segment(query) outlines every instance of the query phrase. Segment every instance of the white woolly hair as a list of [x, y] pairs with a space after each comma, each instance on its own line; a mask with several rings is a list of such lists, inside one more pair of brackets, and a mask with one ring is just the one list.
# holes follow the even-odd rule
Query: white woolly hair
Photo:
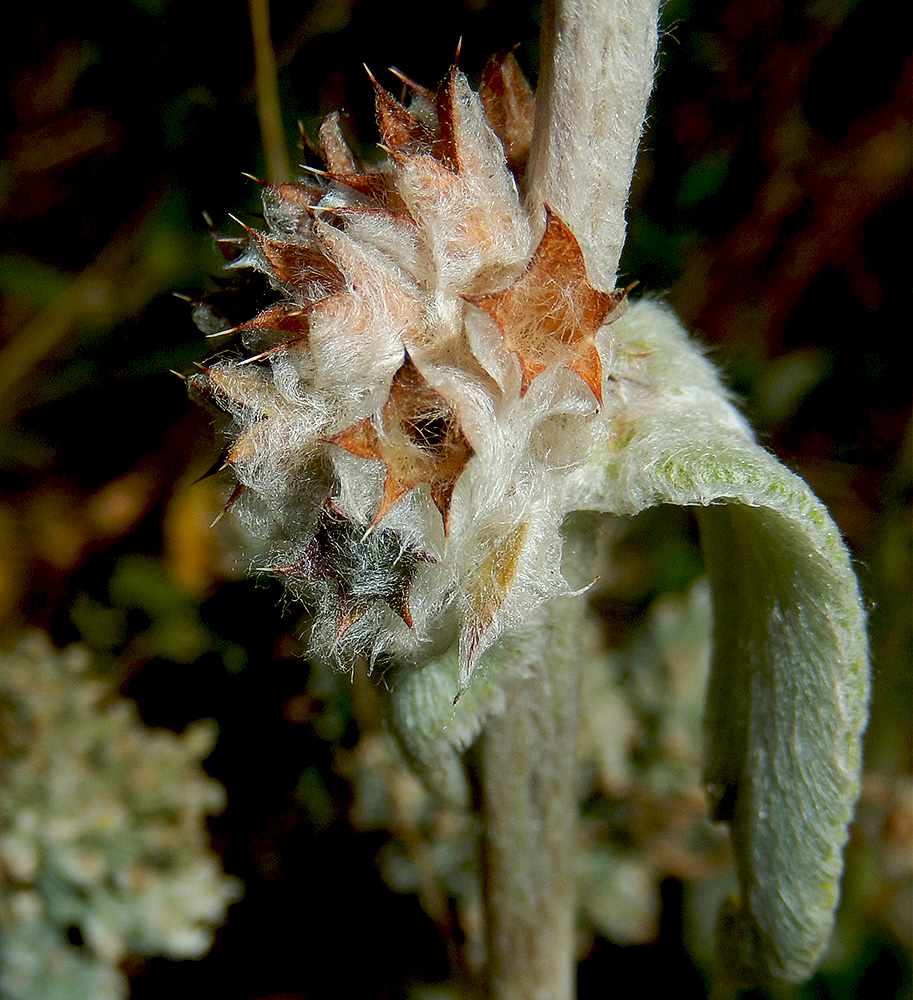
[[[314, 610], [311, 650], [348, 668], [354, 656], [418, 661], [460, 640], [461, 686], [468, 684], [475, 662], [503, 629], [520, 625], [544, 601], [569, 589], [561, 575], [561, 524], [568, 510], [567, 476], [587, 462], [615, 409], [611, 379], [591, 387], [574, 371], [562, 337], [542, 349], [545, 369], [524, 377], [521, 360], [478, 298], [505, 293], [527, 271], [543, 231], [540, 206], [528, 215], [498, 136], [489, 128], [481, 99], [455, 69], [442, 89], [448, 101], [436, 108], [424, 94], [397, 112], [413, 135], [430, 134], [447, 114], [450, 159], [430, 143], [405, 146], [354, 182], [335, 173], [304, 211], [287, 189], [265, 187], [266, 234], [253, 234], [240, 265], [260, 270], [288, 306], [306, 313], [306, 332], [297, 338], [277, 329], [252, 338], [263, 353], [252, 358], [219, 360], [201, 378], [210, 397], [231, 416], [229, 462], [245, 491], [232, 508], [268, 551], [258, 562], [273, 567]], [[393, 388], [407, 364], [436, 401], [414, 416]], [[334, 117], [320, 131], [329, 164], [354, 164]], [[396, 444], [385, 421], [396, 419], [413, 435], [416, 453], [384, 458]], [[592, 339], [606, 373], [612, 362], [612, 336], [608, 324]], [[398, 476], [407, 488], [377, 519], [390, 476]], [[428, 444], [415, 429], [418, 420], [437, 429]], [[537, 323], [524, 336], [547, 337], [549, 323]], [[451, 479], [437, 469], [455, 462]]]

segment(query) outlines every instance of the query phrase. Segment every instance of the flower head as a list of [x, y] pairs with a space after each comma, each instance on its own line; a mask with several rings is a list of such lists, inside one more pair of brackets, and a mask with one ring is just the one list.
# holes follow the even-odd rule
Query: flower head
[[528, 155], [532, 121], [531, 92], [510, 55], [491, 62], [478, 95], [454, 67], [436, 93], [415, 87], [407, 107], [372, 80], [385, 160], [366, 168], [348, 147], [335, 114], [322, 123], [320, 141], [327, 169], [313, 182], [263, 187], [267, 231], [249, 230], [242, 255], [232, 264], [265, 274], [277, 301], [236, 328], [248, 354], [215, 360], [190, 382], [233, 418], [227, 461], [240, 483], [229, 503], [271, 547], [269, 567], [318, 608], [315, 648], [346, 664], [357, 654], [423, 661], [460, 637], [462, 690], [479, 656], [505, 626], [517, 625], [540, 603], [568, 588], [560, 573], [561, 523], [569, 509], [568, 474], [586, 464], [614, 412], [611, 389], [612, 322], [625, 311], [625, 293], [592, 286], [575, 235], [557, 214], [533, 200], [525, 207], [517, 184]]

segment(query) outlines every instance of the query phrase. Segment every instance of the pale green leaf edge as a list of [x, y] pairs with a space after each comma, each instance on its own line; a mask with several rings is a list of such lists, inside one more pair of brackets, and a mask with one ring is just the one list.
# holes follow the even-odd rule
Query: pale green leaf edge
[[568, 484], [576, 507], [625, 515], [662, 503], [697, 507], [714, 599], [714, 653], [706, 710], [707, 782], [718, 817], [730, 820], [743, 901], [722, 920], [721, 973], [734, 981], [805, 980], [814, 970], [831, 933], [843, 864], [842, 854], [859, 789], [862, 736], [867, 719], [869, 675], [865, 614], [847, 549], [826, 509], [804, 483], [755, 442], [747, 424], [732, 405], [716, 373], [670, 311], [644, 300], [614, 327], [617, 337], [612, 369], [616, 387], [605, 450]]

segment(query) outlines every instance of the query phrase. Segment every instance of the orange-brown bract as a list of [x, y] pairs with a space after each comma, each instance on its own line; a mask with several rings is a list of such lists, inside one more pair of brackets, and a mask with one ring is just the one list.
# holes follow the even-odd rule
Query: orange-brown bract
[[625, 292], [598, 289], [589, 281], [579, 243], [559, 215], [521, 198], [520, 183], [529, 155], [534, 105], [530, 89], [512, 56], [504, 53], [488, 64], [479, 95], [454, 66], [436, 92], [406, 82], [411, 96], [399, 102], [372, 78], [384, 161], [368, 166], [348, 147], [336, 114], [323, 121], [318, 137], [326, 168], [304, 183], [263, 186], [265, 230], [248, 229], [240, 255], [233, 249], [228, 266], [255, 272], [274, 301], [260, 293], [252, 319], [227, 314], [221, 330], [213, 320], [223, 299], [212, 301], [206, 326], [218, 345], [242, 343], [246, 357], [219, 356], [189, 380], [192, 389], [233, 418], [225, 462], [239, 482], [226, 505], [270, 548], [265, 562], [297, 595], [315, 600], [314, 650], [349, 666], [354, 656], [420, 658], [423, 650], [442, 649], [459, 639], [461, 690], [479, 657], [503, 629], [524, 622], [548, 598], [568, 590], [559, 568], [568, 471], [583, 464], [605, 430], [604, 356], [611, 323], [624, 312]]
[[433, 501], [442, 515], [446, 534], [448, 528], [451, 499], [457, 481], [473, 452], [461, 429], [453, 409], [443, 396], [431, 387], [408, 357], [394, 377], [388, 399], [381, 412], [383, 434], [379, 433], [371, 417], [329, 439], [359, 457], [382, 460], [387, 468], [381, 504], [371, 523], [371, 529], [410, 490], [421, 483], [428, 483]]
[[545, 233], [525, 271], [507, 288], [499, 292], [466, 298], [493, 317], [504, 337], [505, 343], [519, 358], [522, 371], [522, 392], [526, 391], [534, 378], [555, 364], [564, 364], [581, 376], [602, 406], [602, 364], [595, 343], [596, 332], [622, 314], [626, 298], [624, 290], [606, 293], [593, 287], [588, 280], [580, 246], [566, 225], [546, 207], [547, 222]]

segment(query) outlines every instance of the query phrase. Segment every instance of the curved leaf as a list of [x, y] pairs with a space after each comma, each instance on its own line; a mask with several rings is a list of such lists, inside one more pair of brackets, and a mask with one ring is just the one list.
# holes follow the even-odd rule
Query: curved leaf
[[613, 369], [619, 405], [602, 465], [593, 464], [572, 485], [581, 507], [629, 514], [658, 503], [697, 506], [714, 599], [714, 653], [706, 713], [707, 761], [705, 774], [715, 818], [730, 821], [742, 898], [721, 923], [721, 956], [729, 976], [744, 980], [802, 980], [811, 974], [829, 937], [839, 890], [843, 849], [858, 792], [862, 737], [867, 717], [869, 678], [865, 616], [849, 556], [834, 522], [806, 484], [755, 443], [749, 428], [730, 402], [716, 374], [671, 313], [654, 303], [640, 302], [615, 328], [619, 337]]

